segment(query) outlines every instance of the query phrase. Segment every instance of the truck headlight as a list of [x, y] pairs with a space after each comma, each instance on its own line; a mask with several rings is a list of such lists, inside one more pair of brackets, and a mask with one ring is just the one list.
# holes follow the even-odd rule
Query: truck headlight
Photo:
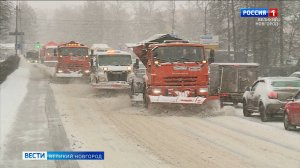
[[62, 70], [58, 70], [58, 73], [62, 73], [63, 71]]
[[130, 67], [129, 65], [127, 68], [128, 71], [131, 71], [132, 69], [131, 65]]
[[105, 71], [108, 71], [108, 67], [103, 67], [104, 72]]
[[208, 88], [200, 88], [199, 91], [199, 93], [207, 93], [208, 92]]
[[152, 91], [153, 94], [160, 94], [161, 93], [161, 89], [159, 88], [153, 88]]

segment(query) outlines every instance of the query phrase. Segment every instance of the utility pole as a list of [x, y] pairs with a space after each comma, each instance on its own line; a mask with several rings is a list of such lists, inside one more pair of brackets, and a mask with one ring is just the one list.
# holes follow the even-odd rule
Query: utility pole
[[[16, 3], [16, 25], [15, 32], [18, 32], [18, 0]], [[17, 57], [18, 52], [17, 54], [18, 50], [18, 35], [15, 35], [15, 54]]]
[[18, 23], [19, 7], [19, 1], [17, 1], [16, 4], [16, 25], [15, 32], [9, 32], [9, 35], [15, 36], [15, 54], [17, 57], [18, 53], [18, 49], [20, 48], [20, 44], [18, 44], [18, 35], [24, 35], [24, 32], [18, 32]]
[[175, 29], [175, 11], [176, 7], [175, 4], [175, 0], [173, 0], [172, 5], [172, 35], [174, 35]]
[[207, 8], [208, 4], [205, 0], [204, 5], [205, 3], [204, 14], [204, 35], [207, 35]]

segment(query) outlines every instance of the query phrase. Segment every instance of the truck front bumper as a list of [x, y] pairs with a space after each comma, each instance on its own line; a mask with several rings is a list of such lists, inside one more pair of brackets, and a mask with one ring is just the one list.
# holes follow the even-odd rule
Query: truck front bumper
[[79, 78], [83, 77], [83, 74], [81, 73], [76, 73], [72, 72], [74, 73], [57, 73], [55, 74], [57, 78], [58, 77], [61, 78], [59, 77], [66, 78]]
[[92, 87], [97, 89], [101, 89], [116, 90], [130, 89], [130, 85], [127, 82], [123, 81], [115, 81], [113, 82], [106, 82], [92, 83]]
[[150, 103], [168, 103], [185, 104], [202, 104], [208, 99], [204, 97], [182, 97], [176, 96], [178, 97], [164, 96], [153, 96], [149, 95]]

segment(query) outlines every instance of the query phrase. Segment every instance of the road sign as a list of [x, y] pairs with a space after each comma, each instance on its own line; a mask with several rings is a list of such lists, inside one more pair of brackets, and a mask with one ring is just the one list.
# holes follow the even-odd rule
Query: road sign
[[9, 32], [9, 35], [15, 36], [18, 35], [24, 35], [24, 32]]
[[21, 44], [15, 44], [15, 48], [17, 49], [21, 49]]
[[217, 45], [218, 47], [219, 43], [219, 38], [218, 36], [208, 35], [204, 35], [200, 36], [200, 43], [206, 45]]
[[40, 42], [36, 42], [35, 44], [35, 48], [38, 49], [40, 49], [41, 45]]

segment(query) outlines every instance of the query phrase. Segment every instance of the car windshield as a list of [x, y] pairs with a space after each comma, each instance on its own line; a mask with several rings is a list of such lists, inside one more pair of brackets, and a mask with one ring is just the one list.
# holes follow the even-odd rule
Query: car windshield
[[199, 47], [183, 46], [169, 46], [167, 47], [159, 47], [155, 49], [154, 50], [153, 54], [154, 54], [155, 59], [161, 62], [176, 62], [180, 61], [187, 62], [193, 62], [197, 61], [198, 62], [204, 60], [204, 52], [203, 48]]
[[300, 87], [300, 80], [297, 80], [293, 81], [272, 81], [271, 85], [274, 87]]
[[81, 48], [83, 47], [78, 48], [72, 47], [62, 47], [64, 48], [60, 48], [59, 51], [59, 55], [64, 56], [87, 56], [88, 54], [88, 49], [86, 48]]
[[99, 58], [99, 66], [105, 66], [109, 65], [118, 66], [128, 66], [132, 64], [131, 56], [129, 55], [99, 55], [98, 60]]

